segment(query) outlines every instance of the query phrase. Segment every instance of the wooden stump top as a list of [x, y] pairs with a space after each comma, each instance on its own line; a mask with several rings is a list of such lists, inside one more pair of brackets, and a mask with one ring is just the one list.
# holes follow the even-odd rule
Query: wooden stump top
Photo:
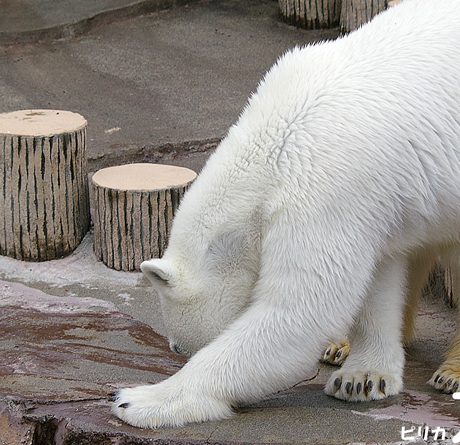
[[85, 118], [79, 114], [67, 111], [55, 110], [38, 109], [36, 110], [24, 110], [7, 113], [0, 113], [0, 133], [4, 134], [22, 136], [44, 136], [49, 137], [58, 134], [74, 132], [80, 130], [86, 126], [87, 122]]
[[115, 190], [134, 191], [154, 191], [183, 186], [189, 183], [195, 179], [197, 175], [194, 171], [186, 168], [168, 165], [156, 164], [137, 163], [105, 168], [96, 172], [92, 179], [95, 185]]

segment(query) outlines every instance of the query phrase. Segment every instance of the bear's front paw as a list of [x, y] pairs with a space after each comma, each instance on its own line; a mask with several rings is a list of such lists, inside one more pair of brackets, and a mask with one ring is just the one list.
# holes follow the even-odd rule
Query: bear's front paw
[[342, 400], [349, 401], [364, 401], [379, 400], [399, 393], [402, 388], [402, 379], [395, 374], [389, 373], [381, 373], [374, 371], [367, 372], [357, 371], [353, 372], [340, 370], [333, 373], [326, 385], [325, 390], [326, 394], [330, 395]]
[[431, 379], [427, 382], [433, 387], [446, 393], [453, 393], [459, 390], [460, 384], [460, 369], [452, 367], [448, 365], [442, 365], [433, 375]]
[[211, 420], [219, 420], [230, 416], [232, 412], [230, 405], [211, 397], [201, 397], [190, 390], [172, 387], [167, 380], [159, 384], [122, 389], [115, 393], [111, 394], [109, 401], [113, 403], [112, 412], [123, 421], [133, 426], [144, 428], [175, 427], [194, 422], [201, 422]]
[[115, 393], [111, 394], [110, 402], [113, 402], [112, 411], [115, 415], [125, 422], [133, 426], [144, 428], [155, 428], [168, 425], [180, 425], [182, 422], [177, 418], [168, 415], [168, 409], [163, 405], [168, 405], [167, 401], [159, 395], [155, 384], [150, 386], [142, 386], [131, 388], [124, 388]]

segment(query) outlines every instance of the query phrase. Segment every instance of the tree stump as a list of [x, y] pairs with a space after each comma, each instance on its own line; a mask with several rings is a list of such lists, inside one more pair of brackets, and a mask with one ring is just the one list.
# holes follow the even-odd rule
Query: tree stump
[[323, 29], [337, 27], [340, 22], [340, 18], [341, 0], [279, 0], [279, 15], [280, 19], [288, 24], [308, 29]]
[[340, 19], [340, 24], [341, 32], [344, 34], [348, 33], [358, 28], [365, 23], [371, 20], [374, 16], [387, 8], [388, 4], [388, 0], [342, 0], [342, 5]]
[[102, 169], [95, 173], [92, 179], [94, 202], [94, 250], [96, 257], [109, 267], [118, 270], [128, 271], [139, 270], [141, 262], [156, 257], [161, 257], [166, 248], [174, 216], [184, 193], [196, 177], [196, 173], [189, 169], [161, 164], [130, 164]]
[[0, 114], [0, 254], [22, 260], [35, 261], [49, 260], [65, 256], [70, 253], [77, 247], [89, 228], [90, 219], [86, 148], [86, 132], [87, 122], [81, 115], [67, 111], [45, 110], [24, 110], [15, 112]]

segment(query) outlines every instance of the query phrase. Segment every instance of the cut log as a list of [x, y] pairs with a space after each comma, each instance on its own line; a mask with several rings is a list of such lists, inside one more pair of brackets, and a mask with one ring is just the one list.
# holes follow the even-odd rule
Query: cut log
[[365, 23], [371, 20], [374, 16], [387, 8], [387, 0], [342, 0], [342, 5], [340, 17], [340, 24], [341, 32], [344, 34], [348, 33], [358, 28]]
[[0, 254], [22, 260], [35, 261], [49, 260], [65, 256], [73, 251], [79, 244], [89, 228], [90, 221], [86, 145], [86, 132], [87, 122], [81, 115], [67, 111], [45, 110], [24, 110], [15, 112], [0, 114]]
[[96, 257], [109, 267], [118, 270], [129, 271], [138, 270], [141, 263], [145, 260], [161, 257], [166, 249], [174, 216], [184, 193], [196, 177], [196, 173], [189, 169], [174, 166], [155, 164], [128, 164], [102, 169], [95, 173], [92, 178], [94, 209], [94, 250]]
[[281, 20], [291, 25], [308, 29], [323, 29], [337, 27], [340, 21], [341, 0], [279, 0], [279, 16]]

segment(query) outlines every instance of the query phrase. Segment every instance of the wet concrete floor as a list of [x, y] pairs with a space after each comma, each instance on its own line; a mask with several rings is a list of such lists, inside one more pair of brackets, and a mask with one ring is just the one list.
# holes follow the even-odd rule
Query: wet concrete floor
[[[455, 310], [429, 293], [423, 299], [417, 323], [418, 336], [414, 344], [408, 349], [404, 391], [400, 395], [380, 402], [351, 404], [336, 400], [323, 394], [323, 386], [334, 367], [318, 363], [319, 375], [289, 390], [270, 396], [256, 405], [240, 408], [233, 418], [219, 422], [190, 425], [178, 429], [142, 430], [124, 424], [111, 414], [107, 396], [114, 389], [128, 385], [158, 382], [180, 369], [184, 360], [170, 352], [166, 340], [155, 331], [165, 329], [154, 320], [161, 320], [154, 295], [141, 274], [110, 271], [93, 257], [90, 233], [75, 253], [66, 258], [45, 263], [25, 263], [4, 257], [0, 257], [0, 269], [4, 271], [0, 285], [0, 436], [5, 443], [55, 443], [46, 441], [49, 436], [58, 444], [161, 443], [256, 443], [296, 444], [401, 443], [401, 431], [428, 427], [432, 444], [436, 427], [444, 428], [448, 438], [460, 431], [460, 403], [424, 384], [438, 365], [456, 326]], [[84, 277], [79, 284], [71, 284], [78, 277]], [[119, 285], [126, 279], [125, 289]], [[145, 307], [151, 308], [146, 316]], [[442, 443], [452, 443], [449, 438]]]

